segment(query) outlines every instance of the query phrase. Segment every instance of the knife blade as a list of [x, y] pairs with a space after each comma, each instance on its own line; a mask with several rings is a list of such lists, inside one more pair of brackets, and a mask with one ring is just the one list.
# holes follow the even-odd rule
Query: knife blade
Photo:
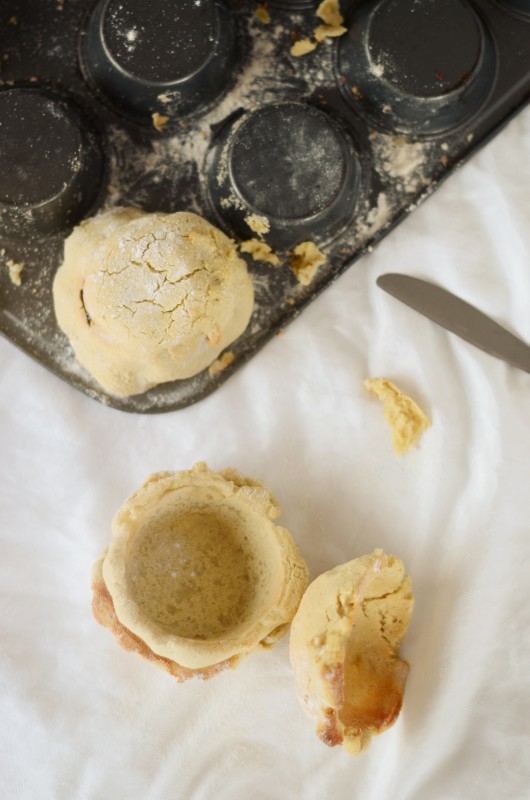
[[447, 330], [486, 352], [530, 374], [530, 346], [519, 338], [508, 331], [488, 316], [470, 304], [440, 286], [418, 278], [396, 273], [388, 273], [378, 277], [376, 283], [380, 288], [430, 319]]

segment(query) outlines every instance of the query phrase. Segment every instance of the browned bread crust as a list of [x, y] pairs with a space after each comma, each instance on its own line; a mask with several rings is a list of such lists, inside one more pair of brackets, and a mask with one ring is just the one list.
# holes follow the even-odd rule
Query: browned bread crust
[[240, 659], [236, 656], [207, 667], [194, 669], [184, 667], [171, 660], [156, 654], [138, 637], [121, 624], [116, 615], [112, 598], [100, 574], [93, 577], [92, 588], [93, 593], [92, 602], [93, 614], [98, 623], [109, 629], [123, 649], [137, 654], [171, 675], [180, 683], [192, 678], [207, 680], [226, 669], [234, 668]]
[[298, 694], [305, 711], [316, 720], [316, 732], [320, 739], [329, 746], [342, 744], [348, 753], [356, 755], [365, 750], [373, 736], [387, 730], [400, 714], [409, 666], [400, 657], [400, 643], [407, 629], [414, 602], [409, 578], [400, 559], [376, 549], [372, 554], [360, 557], [320, 575], [307, 589], [291, 627], [290, 652]]

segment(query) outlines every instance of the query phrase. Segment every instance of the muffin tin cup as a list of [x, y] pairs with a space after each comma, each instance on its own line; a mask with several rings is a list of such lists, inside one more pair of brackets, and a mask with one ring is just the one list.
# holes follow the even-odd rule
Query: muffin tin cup
[[24, 238], [28, 236], [52, 234], [68, 229], [82, 219], [92, 209], [101, 190], [105, 168], [103, 155], [98, 136], [91, 123], [70, 99], [51, 90], [16, 86], [0, 92], [0, 129], [2, 133], [0, 141], [0, 234], [8, 238]]
[[337, 43], [336, 67], [344, 97], [348, 103], [382, 129], [421, 136], [440, 135], [469, 121], [485, 103], [494, 83], [496, 72], [496, 52], [490, 33], [479, 15], [467, 0], [440, 0], [436, 4], [427, 0], [404, 7], [400, 0], [381, 0], [374, 4], [371, 0], [356, 7], [346, 22], [348, 31]]
[[182, 118], [210, 104], [226, 90], [238, 59], [234, 16], [221, 0], [152, 0], [147, 6], [143, 0], [98, 0], [89, 15], [80, 39], [80, 62], [86, 79], [98, 95], [117, 113], [142, 126], [153, 127], [153, 120], [160, 132], [169, 132]]
[[262, 232], [267, 243], [275, 249], [287, 249], [306, 239], [328, 241], [346, 227], [353, 217], [361, 185], [360, 162], [351, 139], [344, 128], [329, 114], [307, 103], [286, 101], [265, 105], [237, 116], [220, 131], [209, 158], [208, 181], [210, 199], [213, 208], [222, 225], [236, 238], [247, 239], [257, 235], [252, 220], [265, 220], [265, 228]]

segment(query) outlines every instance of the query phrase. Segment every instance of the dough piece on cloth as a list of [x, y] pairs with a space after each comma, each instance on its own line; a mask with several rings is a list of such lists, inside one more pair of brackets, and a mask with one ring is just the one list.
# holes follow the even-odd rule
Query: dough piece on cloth
[[297, 609], [308, 582], [307, 567], [288, 531], [273, 522], [280, 512], [275, 500], [260, 482], [251, 480], [230, 468], [213, 473], [202, 461], [188, 471], [155, 473], [121, 506], [113, 522], [113, 537], [108, 549], [96, 564], [93, 573], [93, 611], [97, 620], [112, 631], [121, 645], [148, 658], [182, 681], [189, 677], [207, 678], [228, 667], [236, 665], [240, 658], [260, 648], [272, 646], [285, 632]]
[[188, 378], [204, 370], [245, 330], [253, 310], [253, 285], [245, 263], [238, 255], [233, 241], [204, 219], [193, 213], [145, 214], [133, 208], [114, 210], [89, 219], [76, 228], [65, 242], [64, 260], [55, 277], [53, 289], [54, 306], [58, 324], [69, 339], [79, 363], [88, 370], [104, 389], [118, 396], [135, 395], [164, 382]]
[[377, 549], [372, 554], [360, 557], [320, 575], [308, 588], [292, 623], [290, 639], [290, 655], [295, 677], [297, 693], [306, 712], [316, 720], [317, 735], [329, 746], [342, 744], [348, 753], [356, 756], [369, 745], [372, 736], [386, 730], [395, 722], [401, 708], [409, 664], [399, 659], [400, 643], [406, 631], [413, 606], [410, 578], [406, 576], [402, 561]]
[[395, 452], [400, 456], [415, 446], [421, 435], [432, 423], [413, 399], [404, 394], [390, 381], [384, 378], [374, 378], [364, 380], [364, 385], [371, 394], [383, 402], [384, 416], [392, 430], [392, 441]]

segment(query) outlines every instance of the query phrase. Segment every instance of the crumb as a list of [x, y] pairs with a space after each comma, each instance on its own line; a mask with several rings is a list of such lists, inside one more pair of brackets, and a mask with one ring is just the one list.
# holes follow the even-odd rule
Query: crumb
[[318, 269], [327, 260], [313, 242], [308, 241], [301, 243], [295, 247], [292, 253], [290, 261], [290, 266], [298, 281], [304, 285], [308, 285], [313, 279]]
[[239, 245], [241, 252], [250, 254], [253, 260], [265, 262], [278, 267], [280, 263], [278, 256], [274, 253], [269, 245], [257, 239], [254, 238], [249, 240], [241, 242]]
[[317, 16], [326, 24], [332, 26], [341, 26], [344, 20], [339, 8], [339, 4], [338, 0], [323, 0], [318, 7], [316, 11]]
[[316, 27], [314, 31], [315, 40], [307, 38], [295, 42], [291, 48], [291, 55], [296, 57], [305, 55], [312, 52], [316, 47], [327, 39], [342, 36], [346, 33], [347, 29], [343, 26], [344, 18], [340, 12], [338, 0], [323, 0], [318, 7], [315, 14], [321, 19], [324, 24]]
[[255, 11], [255, 16], [259, 22], [265, 25], [269, 24], [271, 21], [270, 15], [267, 7], [267, 3], [258, 5]]
[[270, 229], [270, 225], [269, 221], [266, 217], [256, 214], [252, 214], [245, 217], [245, 221], [251, 230], [259, 235], [262, 235], [268, 233]]
[[317, 44], [310, 39], [306, 38], [297, 41], [293, 44], [290, 51], [292, 56], [296, 57], [300, 57], [309, 53], [316, 49]]
[[360, 90], [358, 86], [352, 86], [351, 91], [356, 100], [359, 100], [363, 99], [364, 95], [363, 94]]
[[8, 24], [11, 25], [17, 25], [18, 23], [17, 18], [16, 16], [12, 16], [8, 21]]
[[364, 385], [369, 392], [383, 402], [385, 418], [392, 429], [392, 441], [396, 453], [401, 456], [415, 445], [424, 430], [430, 427], [431, 423], [425, 414], [411, 398], [401, 393], [397, 387], [389, 380], [383, 378], [365, 379]]
[[339, 37], [345, 34], [347, 30], [344, 26], [340, 25], [331, 25], [323, 24], [316, 27], [314, 31], [314, 36], [317, 42], [320, 43], [324, 41], [328, 37], [332, 38]]
[[211, 364], [208, 370], [209, 374], [213, 377], [222, 371], [234, 362], [235, 358], [234, 354], [230, 351], [226, 351], [215, 361]]
[[16, 286], [20, 286], [22, 282], [21, 274], [23, 270], [25, 265], [22, 263], [18, 263], [11, 259], [6, 260], [6, 265], [9, 271], [9, 276], [12, 283]]
[[167, 116], [162, 115], [155, 111], [152, 115], [152, 120], [154, 128], [159, 132], [163, 132], [170, 118]]

